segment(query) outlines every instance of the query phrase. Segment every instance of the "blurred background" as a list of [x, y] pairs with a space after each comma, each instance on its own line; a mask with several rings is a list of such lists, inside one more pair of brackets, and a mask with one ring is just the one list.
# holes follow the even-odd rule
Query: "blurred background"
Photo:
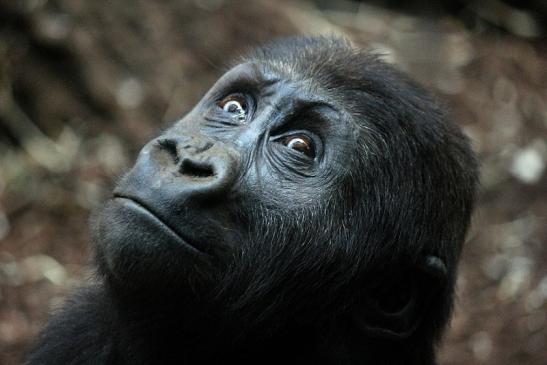
[[547, 365], [547, 20], [547, 1], [469, 0], [437, 1], [414, 0], [340, 1], [259, 1], [197, 0], [191, 1], [97, 0], [0, 0], [0, 365], [20, 364], [22, 355], [54, 307], [89, 274], [88, 217], [91, 210], [104, 201], [117, 177], [129, 166], [140, 146], [162, 127], [188, 110], [224, 70], [228, 60], [274, 37], [297, 34], [341, 34], [362, 47], [375, 49], [439, 95], [472, 140], [482, 162], [482, 190], [462, 262], [455, 316], [440, 351], [440, 364]]

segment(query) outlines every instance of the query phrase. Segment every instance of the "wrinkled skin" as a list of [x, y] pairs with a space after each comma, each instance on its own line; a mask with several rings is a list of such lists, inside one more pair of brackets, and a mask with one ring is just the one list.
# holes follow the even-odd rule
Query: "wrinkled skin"
[[50, 322], [30, 356], [27, 364], [190, 364], [228, 362], [274, 364], [434, 364], [434, 347], [450, 315], [457, 262], [470, 218], [477, 181], [477, 169], [474, 156], [459, 130], [447, 120], [433, 99], [417, 85], [374, 56], [354, 49], [342, 40], [325, 38], [292, 38], [258, 49], [219, 79], [193, 110], [143, 147], [134, 166], [118, 184], [111, 199], [94, 215], [93, 225], [98, 281], [76, 293]]

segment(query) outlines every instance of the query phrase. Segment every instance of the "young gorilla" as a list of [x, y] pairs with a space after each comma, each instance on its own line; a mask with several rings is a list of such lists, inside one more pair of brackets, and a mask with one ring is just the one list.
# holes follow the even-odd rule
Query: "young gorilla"
[[256, 51], [222, 77], [189, 114], [143, 148], [133, 169], [119, 183], [110, 202], [94, 217], [94, 239], [99, 282], [76, 293], [44, 330], [26, 364], [199, 364], [218, 363], [261, 364], [435, 364], [434, 348], [450, 316], [457, 263], [471, 213], [477, 182], [477, 164], [466, 140], [423, 89], [371, 54], [356, 50], [343, 40], [328, 38], [294, 38], [279, 41]]

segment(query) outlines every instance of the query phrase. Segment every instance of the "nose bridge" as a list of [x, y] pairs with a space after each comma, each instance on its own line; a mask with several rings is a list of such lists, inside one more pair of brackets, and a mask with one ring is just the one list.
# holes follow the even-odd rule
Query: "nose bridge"
[[180, 167], [189, 161], [193, 163], [197, 163], [203, 165], [214, 165], [221, 160], [230, 158], [230, 154], [229, 147], [208, 137], [201, 135], [166, 135], [158, 138], [154, 146], [160, 153], [169, 154], [172, 158], [173, 165]]
[[202, 135], [192, 135], [188, 136], [180, 137], [179, 136], [171, 138], [176, 142], [177, 146], [177, 152], [181, 155], [187, 155], [192, 156], [200, 154], [210, 150], [215, 144], [215, 142], [209, 138]]

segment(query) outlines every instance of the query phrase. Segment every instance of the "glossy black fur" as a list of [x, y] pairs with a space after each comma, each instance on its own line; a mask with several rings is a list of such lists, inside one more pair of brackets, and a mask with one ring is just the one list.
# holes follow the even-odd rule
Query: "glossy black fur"
[[[450, 317], [457, 263], [470, 219], [477, 182], [477, 164], [467, 141], [456, 126], [447, 121], [441, 108], [422, 88], [372, 54], [357, 50], [340, 38], [286, 38], [255, 51], [222, 78], [189, 114], [143, 148], [135, 167], [120, 182], [111, 201], [93, 217], [98, 281], [74, 294], [46, 326], [26, 364], [206, 364], [211, 363], [276, 364], [434, 364], [434, 349]], [[220, 107], [219, 100], [233, 93], [244, 94], [249, 103], [245, 120], [237, 120]], [[286, 146], [284, 138], [296, 132], [314, 137], [316, 157], [311, 159]]]

